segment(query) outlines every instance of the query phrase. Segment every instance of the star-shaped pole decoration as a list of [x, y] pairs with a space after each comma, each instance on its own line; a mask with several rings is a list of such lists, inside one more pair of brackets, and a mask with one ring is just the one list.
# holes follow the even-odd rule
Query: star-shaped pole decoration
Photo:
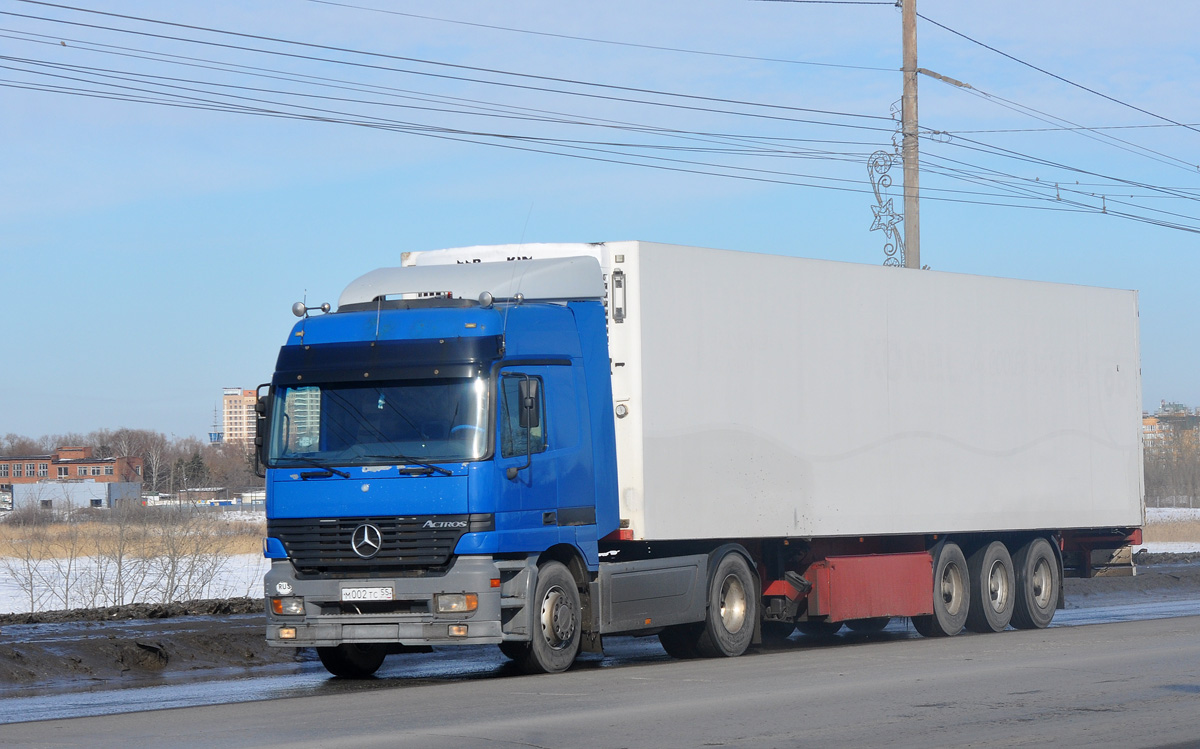
[[903, 216], [895, 212], [893, 208], [893, 201], [890, 197], [883, 205], [872, 205], [871, 207], [874, 214], [874, 220], [870, 230], [883, 230], [889, 234], [895, 233], [897, 224], [903, 221]]

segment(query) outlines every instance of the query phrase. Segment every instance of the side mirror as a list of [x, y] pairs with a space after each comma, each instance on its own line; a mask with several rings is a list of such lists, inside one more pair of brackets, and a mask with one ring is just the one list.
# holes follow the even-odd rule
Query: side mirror
[[526, 431], [526, 463], [522, 466], [511, 466], [506, 469], [506, 475], [509, 480], [515, 480], [520, 471], [530, 467], [532, 451], [532, 436], [528, 431], [539, 426], [541, 409], [538, 380], [525, 376], [518, 384], [519, 408], [519, 427]]
[[539, 380], [527, 378], [520, 381], [519, 386], [520, 405], [519, 416], [519, 426], [524, 429], [530, 429], [537, 428], [540, 424], [540, 413]]
[[266, 453], [266, 446], [268, 442], [266, 436], [269, 429], [269, 415], [273, 394], [269, 384], [264, 383], [257, 388], [256, 392], [261, 392], [263, 387], [268, 387], [267, 395], [260, 395], [255, 404], [255, 412], [256, 416], [254, 446], [254, 469], [256, 476], [265, 477]]

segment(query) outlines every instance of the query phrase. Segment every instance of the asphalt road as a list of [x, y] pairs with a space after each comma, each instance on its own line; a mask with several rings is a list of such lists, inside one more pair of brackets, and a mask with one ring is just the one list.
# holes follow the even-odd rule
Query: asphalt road
[[929, 640], [902, 636], [845, 642], [833, 647], [792, 647], [726, 660], [675, 661], [653, 658], [611, 669], [590, 663], [561, 675], [370, 683], [357, 690], [333, 689], [308, 696], [0, 726], [0, 744], [7, 746], [128, 746], [383, 747], [589, 747], [1048, 746], [1200, 747], [1200, 617], [1191, 616]]

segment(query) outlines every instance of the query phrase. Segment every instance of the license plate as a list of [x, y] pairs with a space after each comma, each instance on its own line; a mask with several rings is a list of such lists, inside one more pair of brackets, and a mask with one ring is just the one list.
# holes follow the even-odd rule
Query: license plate
[[367, 601], [389, 601], [394, 600], [394, 589], [391, 587], [355, 587], [341, 589], [341, 600], [344, 602]]

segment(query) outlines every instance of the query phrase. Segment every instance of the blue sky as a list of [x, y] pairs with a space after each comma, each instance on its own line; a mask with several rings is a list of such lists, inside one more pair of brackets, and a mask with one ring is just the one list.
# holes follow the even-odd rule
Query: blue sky
[[[873, 231], [866, 155], [891, 145], [889, 107], [900, 98], [900, 14], [893, 6], [770, 2], [422, 2], [261, 0], [233, 3], [84, 2], [79, 8], [425, 61], [417, 62], [241, 37], [9, 0], [0, 0], [1, 136], [0, 289], [7, 306], [0, 431], [34, 436], [124, 426], [203, 436], [224, 386], [252, 387], [268, 379], [298, 299], [334, 302], [346, 283], [371, 268], [399, 264], [400, 252], [477, 244], [640, 239], [878, 264], [883, 260], [883, 236]], [[945, 133], [922, 140], [922, 261], [939, 270], [1138, 289], [1141, 295], [1144, 402], [1151, 411], [1162, 398], [1197, 405], [1197, 234], [1097, 213], [1093, 205], [1200, 227], [1200, 135], [1040, 73], [922, 20], [918, 24], [920, 66], [970, 84], [976, 93], [920, 78], [920, 124]], [[1200, 126], [1200, 68], [1195, 40], [1200, 6], [1184, 1], [1143, 4], [1089, 0], [989, 4], [918, 0], [921, 15], [1047, 71], [1174, 122]], [[437, 134], [545, 150], [594, 149], [583, 154], [672, 166], [823, 186], [734, 179], [508, 149], [375, 127], [165, 106], [12, 87], [49, 85], [230, 106], [234, 101], [276, 111], [443, 128]], [[1062, 126], [1048, 115], [1089, 127], [1160, 126], [1098, 131], [976, 132]], [[744, 56], [714, 56], [545, 36], [553, 34]], [[1044, 210], [940, 201], [936, 197], [1033, 206]], [[409, 73], [398, 69], [515, 84], [521, 88]], [[1075, 206], [1045, 198], [1054, 183]], [[256, 77], [230, 71], [230, 64], [260, 68]], [[539, 35], [456, 23], [452, 20], [544, 33]], [[1037, 201], [1016, 199], [1013, 189], [1039, 193]], [[341, 81], [320, 88], [300, 75]], [[479, 68], [575, 81], [509, 76]], [[595, 127], [599, 119], [639, 128]], [[642, 93], [577, 83], [644, 89]]]

